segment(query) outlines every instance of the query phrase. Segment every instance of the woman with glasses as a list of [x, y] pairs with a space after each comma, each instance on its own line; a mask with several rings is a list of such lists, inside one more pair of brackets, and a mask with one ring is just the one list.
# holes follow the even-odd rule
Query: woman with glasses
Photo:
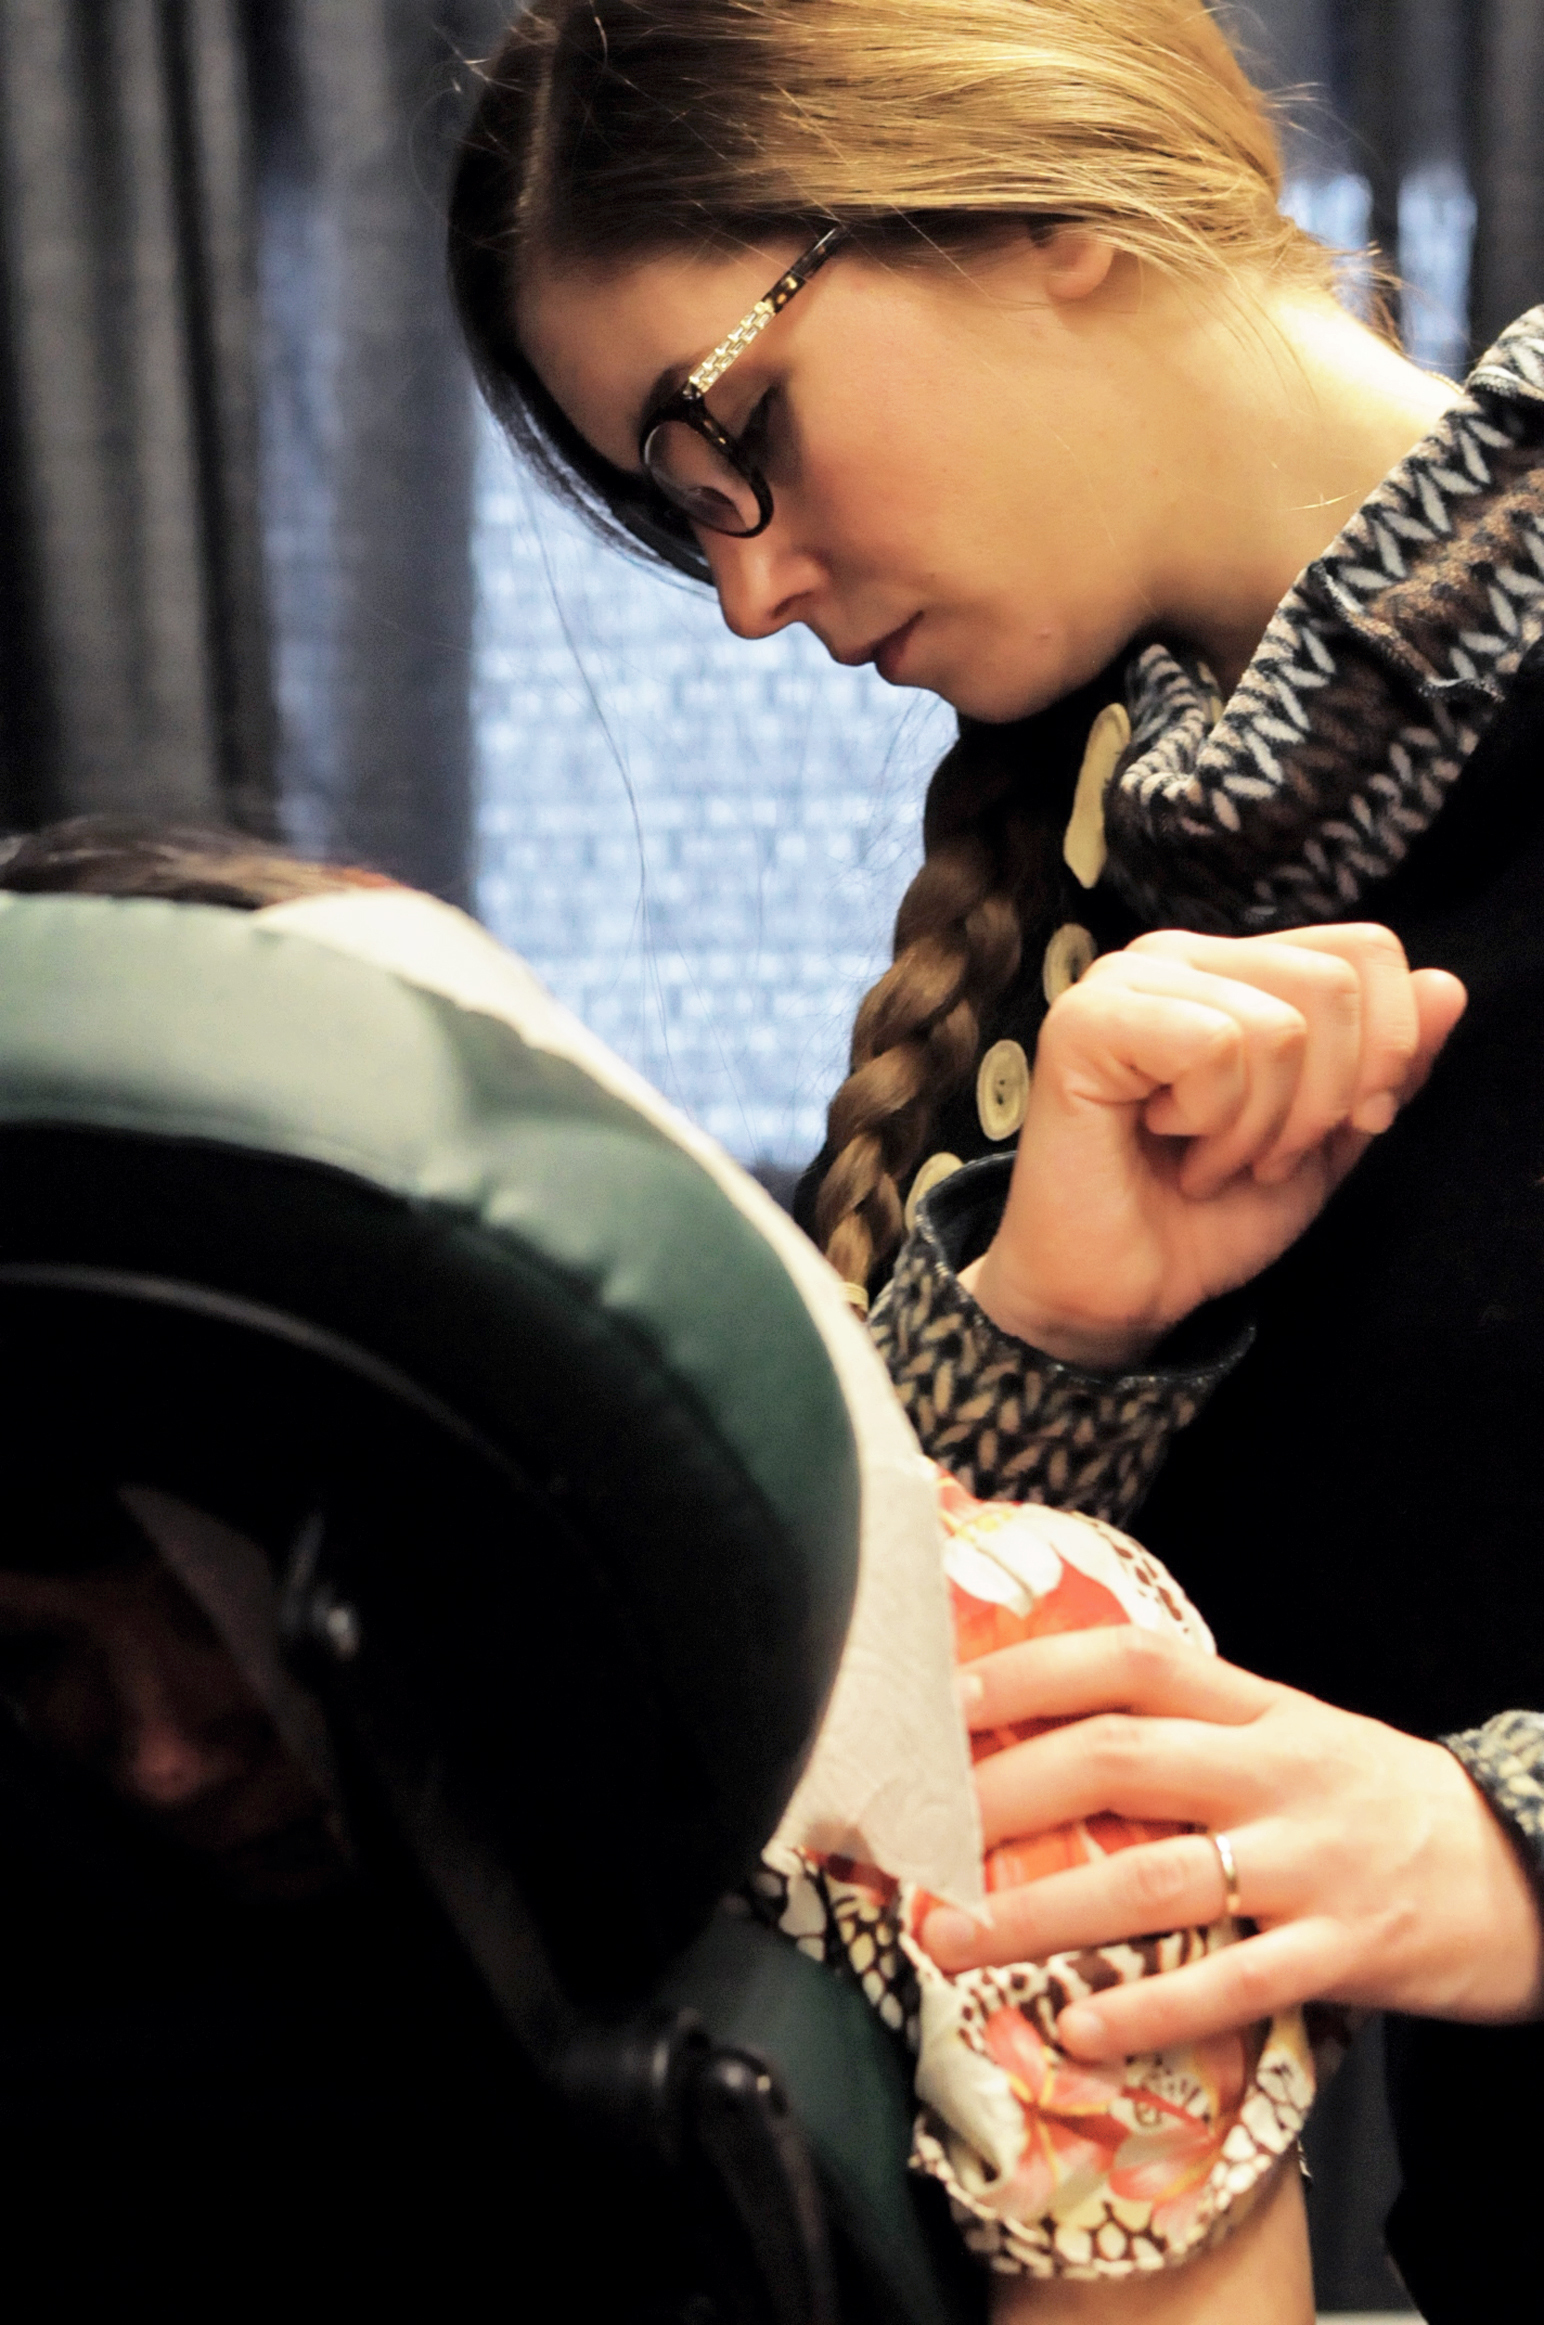
[[803, 621], [839, 660], [939, 694], [960, 712], [960, 739], [935, 776], [891, 967], [865, 1001], [802, 1214], [870, 1319], [925, 1446], [975, 1494], [1047, 1501], [1141, 1527], [1212, 1621], [1230, 1664], [1134, 1652], [1115, 1632], [1035, 1640], [981, 1666], [980, 1724], [1055, 1716], [982, 1777], [989, 1826], [1022, 1831], [1101, 1811], [1194, 1828], [997, 1897], [990, 1929], [928, 1924], [943, 1964], [1009, 1963], [1240, 1910], [1257, 1933], [1201, 1962], [1091, 1995], [1059, 2024], [1065, 2052], [1090, 2063], [1222, 2030], [1310, 1997], [1391, 2010], [1392, 2096], [1405, 2177], [1390, 2240], [1427, 2314], [1470, 2317], [1505, 2244], [1470, 2237], [1450, 2172], [1455, 2124], [1483, 2121], [1488, 2193], [1521, 2166], [1544, 1983], [1544, 1586], [1533, 1440], [1544, 1387], [1544, 1080], [1537, 1062], [1544, 961], [1537, 770], [1544, 723], [1544, 313], [1522, 317], [1458, 390], [1336, 305], [1328, 257], [1284, 217], [1269, 113], [1198, 0], [537, 0], [493, 59], [456, 186], [452, 249], [458, 298], [488, 398], [541, 473], [613, 538], [712, 585], [731, 629], [752, 639]]

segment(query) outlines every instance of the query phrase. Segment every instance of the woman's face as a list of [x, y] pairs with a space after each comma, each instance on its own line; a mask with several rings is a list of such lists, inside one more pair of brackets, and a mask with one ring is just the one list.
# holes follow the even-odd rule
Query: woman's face
[[0, 1680], [33, 1740], [97, 1775], [146, 1822], [207, 1862], [234, 1896], [272, 1899], [308, 1896], [335, 1885], [345, 1870], [322, 1799], [285, 1748], [202, 1611], [156, 1556], [65, 1577], [0, 1572]]
[[[709, 410], [735, 436], [752, 423], [776, 510], [765, 533], [748, 541], [701, 533], [726, 622], [737, 635], [755, 639], [802, 621], [843, 664], [873, 663], [889, 683], [930, 689], [970, 716], [1001, 721], [1031, 712], [1091, 676], [1158, 613], [1152, 545], [1164, 481], [1125, 405], [1125, 365], [1111, 359], [1108, 311], [1131, 303], [1122, 265], [1093, 235], [1061, 233], [1044, 245], [1017, 231], [961, 257], [900, 265], [843, 248], [710, 390]], [[637, 472], [640, 422], [663, 376], [676, 385], [751, 307], [798, 251], [790, 243], [714, 258], [666, 253], [618, 268], [536, 267], [523, 286], [518, 312], [522, 342], [548, 390], [592, 445], [617, 467]]]

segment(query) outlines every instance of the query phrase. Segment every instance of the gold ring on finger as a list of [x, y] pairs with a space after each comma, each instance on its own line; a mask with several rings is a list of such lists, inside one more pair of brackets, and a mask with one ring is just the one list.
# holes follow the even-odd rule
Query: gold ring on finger
[[1241, 1913], [1241, 1902], [1239, 1890], [1237, 1865], [1231, 1840], [1225, 1832], [1214, 1831], [1207, 1835], [1216, 1853], [1225, 1886], [1225, 1911], [1228, 1918], [1238, 1919]]

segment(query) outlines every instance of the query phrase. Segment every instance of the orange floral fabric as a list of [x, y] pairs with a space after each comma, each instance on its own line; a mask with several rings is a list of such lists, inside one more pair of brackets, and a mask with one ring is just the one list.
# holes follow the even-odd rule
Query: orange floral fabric
[[[1056, 2019], [1068, 2003], [1105, 1987], [1194, 1961], [1243, 1934], [1233, 1921], [1053, 1957], [1048, 1962], [944, 1975], [924, 1952], [916, 1935], [933, 1899], [852, 1861], [784, 1848], [768, 1852], [766, 1891], [780, 1925], [808, 1951], [847, 1962], [887, 2024], [906, 2034], [918, 2057], [913, 2166], [943, 2182], [968, 2241], [999, 2272], [1116, 2278], [1183, 2261], [1222, 2236], [1298, 2137], [1314, 2094], [1316, 2070], [1298, 2010], [1252, 2029], [1096, 2068], [1072, 2060], [1056, 2044]], [[934, 1470], [959, 1661], [1030, 1637], [1132, 1622], [1181, 1634], [1210, 1652], [1211, 1635], [1164, 1567], [1127, 1537], [1099, 1521], [1030, 1504], [981, 1503], [940, 1470]], [[983, 1867], [989, 1892], [1071, 1867], [1183, 1828], [1101, 1815], [993, 1847]], [[1032, 1720], [973, 1738], [978, 1760], [1054, 1723]]]

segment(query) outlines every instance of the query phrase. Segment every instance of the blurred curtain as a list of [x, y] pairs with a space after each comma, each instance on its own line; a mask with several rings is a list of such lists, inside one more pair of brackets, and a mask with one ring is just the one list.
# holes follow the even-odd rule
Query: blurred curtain
[[264, 500], [279, 737], [278, 782], [288, 831], [309, 851], [356, 856], [461, 902], [470, 902], [473, 826], [470, 688], [473, 401], [444, 286], [444, 192], [466, 96], [456, 57], [481, 54], [495, 41], [505, 10], [490, 0], [250, 0], [263, 317]]
[[140, 806], [158, 814], [267, 821], [273, 797], [272, 723], [259, 530], [251, 147], [239, 23], [233, 0], [164, 7], [147, 0], [0, 0], [0, 448], [5, 536], [0, 545], [0, 614], [7, 646], [0, 669], [0, 814], [21, 823], [76, 809]]
[[[1405, 286], [1400, 320], [1421, 357], [1461, 369], [1465, 354], [1478, 355], [1516, 314], [1544, 299], [1544, 7], [1539, 0], [1217, 0], [1221, 11], [1268, 83], [1284, 95], [1290, 168], [1309, 193], [1360, 178], [1369, 202], [1360, 224]], [[1453, 354], [1443, 344], [1443, 312], [1456, 309]], [[1455, 268], [1454, 254], [1472, 238], [1472, 263]]]
[[497, 37], [498, 0], [0, 0], [0, 691], [0, 816], [11, 825], [110, 808], [284, 830], [310, 849], [363, 859], [463, 901], [470, 890], [471, 754], [468, 701], [472, 420], [467, 378], [443, 288], [443, 189], [468, 78], [456, 64]]
[[1473, 293], [1473, 344], [1480, 352], [1512, 316], [1544, 299], [1544, 9], [1539, 0], [1471, 0], [1476, 20], [1472, 130], [1473, 171], [1479, 211]]

